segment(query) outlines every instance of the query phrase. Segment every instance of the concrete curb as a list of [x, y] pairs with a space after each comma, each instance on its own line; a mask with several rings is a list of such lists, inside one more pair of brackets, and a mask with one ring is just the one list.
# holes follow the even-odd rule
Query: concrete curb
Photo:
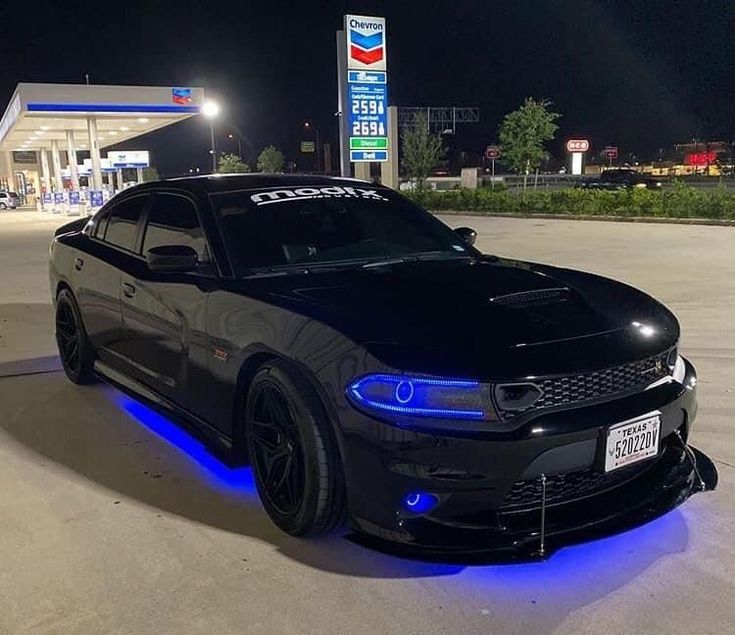
[[0, 363], [0, 378], [15, 377], [25, 375], [30, 375], [57, 372], [63, 369], [60, 359], [56, 355], [50, 356], [18, 360]]
[[518, 218], [531, 219], [551, 219], [566, 220], [643, 223], [724, 226], [735, 226], [735, 219], [678, 218], [670, 217], [637, 217], [594, 215], [558, 214], [536, 213], [488, 213], [473, 211], [449, 210], [430, 210], [436, 215], [457, 215], [483, 217]]

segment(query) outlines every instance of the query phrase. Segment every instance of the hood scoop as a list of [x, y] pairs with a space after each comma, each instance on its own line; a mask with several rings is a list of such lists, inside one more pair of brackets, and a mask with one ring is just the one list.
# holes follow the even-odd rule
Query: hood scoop
[[563, 302], [569, 299], [570, 292], [568, 288], [564, 287], [558, 288], [549, 288], [506, 294], [490, 298], [490, 303], [494, 305], [502, 305], [511, 308], [523, 308], [547, 305]]

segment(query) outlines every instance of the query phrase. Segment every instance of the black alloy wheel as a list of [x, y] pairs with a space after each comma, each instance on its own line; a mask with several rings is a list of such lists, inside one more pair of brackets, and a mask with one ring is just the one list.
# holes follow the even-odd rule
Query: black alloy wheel
[[80, 314], [72, 293], [65, 289], [60, 292], [57, 299], [56, 320], [55, 318], [57, 344], [63, 368], [68, 378], [73, 382], [79, 384], [89, 383], [93, 379], [92, 372], [94, 356], [81, 320]]
[[291, 515], [302, 505], [304, 491], [304, 458], [297, 427], [285, 396], [276, 385], [262, 382], [254, 393], [250, 422], [250, 431], [253, 465], [260, 477], [262, 484], [262, 494], [270, 506], [283, 515]]
[[268, 515], [278, 527], [293, 535], [301, 535], [325, 533], [340, 524], [344, 516], [344, 487], [338, 453], [331, 428], [317, 395], [304, 377], [287, 363], [277, 360], [262, 367], [256, 374], [248, 391], [245, 410], [245, 435], [250, 461], [261, 500]]

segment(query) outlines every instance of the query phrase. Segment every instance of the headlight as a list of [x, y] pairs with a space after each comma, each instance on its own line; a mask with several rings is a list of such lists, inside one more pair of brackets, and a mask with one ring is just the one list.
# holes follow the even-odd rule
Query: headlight
[[351, 383], [346, 390], [347, 396], [353, 404], [366, 410], [381, 414], [399, 415], [432, 418], [481, 420], [488, 418], [489, 406], [488, 399], [484, 398], [484, 391], [480, 382], [445, 378], [428, 378], [404, 375], [382, 374], [369, 374]]
[[673, 379], [679, 383], [684, 383], [686, 368], [684, 360], [682, 356], [677, 354], [673, 369], [671, 374], [672, 374]]

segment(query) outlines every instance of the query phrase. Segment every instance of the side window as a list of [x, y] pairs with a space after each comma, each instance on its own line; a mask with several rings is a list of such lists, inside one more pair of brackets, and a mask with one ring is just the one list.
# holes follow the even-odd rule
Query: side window
[[195, 208], [192, 202], [182, 196], [161, 193], [156, 195], [149, 213], [143, 243], [143, 254], [153, 247], [168, 245], [182, 245], [191, 247], [196, 251], [200, 261], [208, 261], [206, 242], [203, 230], [199, 222]]
[[111, 209], [107, 229], [103, 239], [107, 242], [130, 251], [134, 251], [137, 232], [137, 224], [139, 219], [148, 200], [149, 196], [136, 196], [120, 203]]
[[93, 236], [101, 240], [104, 238], [108, 223], [110, 214], [109, 210], [106, 210], [100, 214], [98, 220], [97, 218]]

